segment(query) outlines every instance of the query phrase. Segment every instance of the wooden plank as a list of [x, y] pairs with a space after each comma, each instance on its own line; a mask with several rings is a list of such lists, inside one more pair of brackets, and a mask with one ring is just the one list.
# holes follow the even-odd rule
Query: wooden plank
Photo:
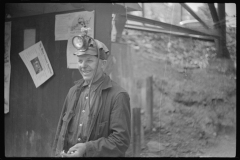
[[[34, 97], [36, 88], [32, 78], [30, 75], [30, 73], [24, 76], [26, 76], [28, 80], [27, 88], [29, 93], [29, 102], [25, 112], [27, 113], [27, 115], [25, 119], [25, 122], [27, 126], [24, 131], [26, 138], [24, 143], [22, 144], [26, 146], [27, 153], [26, 151], [26, 157], [36, 156], [34, 155], [36, 154], [32, 154], [32, 150], [35, 139], [35, 135], [37, 135], [33, 133], [37, 133], [33, 129], [36, 124], [36, 120], [38, 120], [37, 116], [34, 114], [37, 106], [34, 103], [36, 98], [35, 95]], [[23, 30], [27, 28], [32, 28], [36, 29], [36, 40], [34, 41], [38, 42], [39, 41], [38, 30], [38, 26], [36, 22], [36, 18], [32, 17], [33, 18], [28, 17], [30, 18], [24, 18], [20, 19], [24, 25], [23, 28]], [[17, 134], [19, 133], [14, 133]], [[34, 116], [34, 120], [33, 118]]]
[[32, 116], [30, 112], [30, 108], [32, 107], [32, 102], [33, 104], [32, 99], [35, 97], [32, 97], [32, 92], [35, 86], [34, 85], [32, 81], [33, 81], [31, 77], [32, 76], [27, 76], [27, 89], [29, 96], [28, 96], [29, 98], [27, 107], [26, 111], [26, 115], [25, 122], [27, 124], [24, 133], [25, 131], [25, 146], [27, 147], [25, 147], [27, 151], [26, 150], [26, 154], [25, 157], [29, 157], [30, 153], [31, 146], [30, 139], [31, 127], [33, 127], [29, 124], [29, 120], [33, 117], [30, 116]]
[[[32, 78], [24, 63], [22, 62], [24, 70], [27, 73], [23, 74], [26, 78], [26, 82], [28, 82], [24, 85], [22, 85], [24, 91], [27, 91], [27, 94], [21, 91], [27, 98], [20, 100], [23, 101], [27, 101], [27, 104], [25, 109], [23, 112], [27, 115], [23, 118], [24, 120], [25, 125], [26, 125], [21, 132], [24, 136], [22, 143], [20, 147], [24, 147], [26, 149], [25, 153], [21, 153], [21, 156], [27, 157], [30, 155], [31, 145], [31, 131], [32, 127], [29, 123], [29, 119], [30, 121], [32, 118], [31, 111], [30, 113], [32, 106], [33, 102], [32, 99], [34, 99], [32, 92], [35, 88]], [[19, 19], [21, 20], [21, 24], [23, 25], [21, 29], [19, 28], [17, 29], [23, 31], [26, 29], [34, 29], [36, 30], [35, 34], [36, 32], [35, 42], [32, 43], [38, 42], [37, 41], [37, 26], [35, 21], [33, 17], [31, 20], [27, 19]], [[24, 37], [23, 36], [22, 41], [24, 41]]]
[[140, 115], [141, 117], [140, 113], [141, 114], [140, 112], [141, 108], [134, 108], [132, 109], [133, 113], [133, 155], [134, 157], [138, 157], [140, 156], [141, 146], [141, 120]]
[[56, 72], [60, 72], [58, 68], [59, 64], [58, 57], [62, 55], [57, 55], [55, 52], [55, 37], [54, 33], [55, 21], [55, 17], [56, 16], [52, 15], [48, 17], [39, 17], [38, 23], [39, 29], [39, 33], [40, 33], [39, 37], [41, 40], [45, 49], [49, 60], [54, 72], [53, 76], [48, 79], [45, 83], [41, 85], [42, 96], [42, 105], [41, 110], [39, 110], [40, 117], [39, 115], [40, 128], [39, 133], [41, 137], [41, 139], [44, 139], [44, 145], [42, 142], [39, 146], [38, 154], [41, 155], [51, 156], [51, 142], [53, 141], [52, 136], [53, 132], [52, 127], [53, 129], [53, 123], [49, 123], [53, 120], [51, 119], [56, 116], [54, 111], [54, 107], [58, 105], [58, 100], [57, 98], [59, 93], [58, 90], [59, 79], [57, 76]]
[[[26, 121], [25, 116], [26, 118], [26, 112], [28, 104], [28, 94], [29, 96], [27, 89], [26, 89], [28, 85], [28, 77], [25, 75], [29, 74], [27, 68], [26, 68], [24, 63], [23, 62], [21, 63], [17, 63], [19, 67], [18, 68], [18, 74], [22, 76], [19, 76], [18, 79], [18, 85], [19, 85], [18, 89], [18, 93], [22, 93], [20, 94], [18, 94], [18, 106], [20, 107], [15, 107], [14, 109], [17, 113], [15, 114], [19, 116], [14, 117], [16, 118], [15, 123], [17, 124], [16, 128], [18, 133], [16, 136], [17, 136], [16, 145], [16, 156], [23, 157], [21, 156], [25, 156], [27, 151], [26, 150], [24, 132], [26, 128]], [[19, 36], [23, 39], [23, 35]], [[18, 56], [20, 55], [16, 55], [14, 56]]]
[[180, 3], [183, 8], [184, 8], [196, 19], [207, 29], [209, 29], [209, 28], [205, 23], [205, 22], [200, 19], [202, 18], [199, 18], [197, 14], [186, 4], [184, 3]]
[[[20, 157], [26, 155], [27, 152], [25, 142], [26, 138], [24, 132], [26, 128], [26, 121], [25, 116], [26, 118], [26, 112], [29, 100], [28, 97], [29, 95], [27, 90], [26, 90], [28, 83], [28, 76], [26, 75], [30, 75], [24, 63], [20, 57], [19, 52], [15, 52], [13, 56], [14, 56], [18, 57], [16, 62], [15, 65], [16, 65], [18, 69], [18, 73], [16, 73], [20, 76], [17, 78], [18, 82], [18, 86], [16, 90], [18, 94], [17, 99], [17, 105], [13, 108], [15, 111], [15, 121], [14, 123], [17, 124], [15, 128], [15, 129], [14, 133], [18, 132], [18, 134], [15, 134], [16, 139], [15, 146], [15, 155]], [[18, 43], [17, 45], [18, 45], [21, 52], [24, 48], [23, 47], [23, 38], [24, 40], [23, 33], [24, 21], [20, 22], [20, 20], [17, 24], [18, 35], [18, 39], [15, 40], [18, 41], [22, 41], [22, 43]], [[21, 31], [23, 32], [18, 32]]]
[[[128, 14], [127, 14], [127, 19], [130, 20], [139, 22], [153, 25], [162, 27], [163, 28], [166, 30], [177, 32], [185, 33], [190, 34], [200, 35], [207, 36], [212, 36], [217, 37], [219, 36], [215, 33], [209, 34], [201, 32], [186, 28], [170, 24], [154, 20], [153, 20], [146, 18], [141, 17]], [[122, 16], [126, 16], [126, 15], [120, 15]]]
[[[31, 107], [32, 103], [32, 89], [31, 85], [33, 85], [31, 81], [33, 81], [27, 68], [22, 60], [23, 59], [20, 59], [21, 63], [16, 63], [16, 65], [18, 65], [19, 70], [22, 70], [17, 73], [21, 75], [21, 77], [19, 77], [19, 86], [21, 86], [19, 93], [20, 93], [18, 99], [18, 105], [19, 105], [21, 109], [17, 117], [21, 118], [16, 123], [20, 126], [17, 132], [22, 136], [18, 138], [20, 143], [16, 146], [16, 150], [18, 150], [19, 151], [18, 156], [21, 157], [27, 157], [28, 151], [30, 147], [28, 141], [29, 143], [28, 131], [29, 127], [28, 123], [29, 121], [32, 117], [29, 116], [32, 115], [28, 113], [29, 107]], [[19, 22], [18, 27], [18, 31], [22, 34], [23, 34], [25, 29], [36, 29], [35, 22], [33, 21], [29, 21], [26, 19], [22, 19], [20, 24]], [[29, 37], [24, 37], [24, 35], [21, 35], [19, 40], [23, 40], [23, 43], [17, 44], [22, 47], [22, 50], [24, 50], [24, 41]], [[15, 55], [18, 56], [19, 58], [19, 55]], [[31, 42], [34, 43], [34, 42], [35, 41]], [[21, 115], [21, 117], [18, 116]], [[21, 149], [18, 148], [23, 148]]]
[[196, 35], [183, 33], [177, 32], [169, 31], [159, 28], [155, 27], [151, 27], [138, 25], [126, 24], [125, 27], [127, 29], [132, 29], [136, 30], [145, 31], [157, 33], [165, 33], [179, 36], [186, 37], [191, 37], [200, 39], [209, 40], [213, 41], [214, 39], [214, 37], [210, 36], [206, 36]]

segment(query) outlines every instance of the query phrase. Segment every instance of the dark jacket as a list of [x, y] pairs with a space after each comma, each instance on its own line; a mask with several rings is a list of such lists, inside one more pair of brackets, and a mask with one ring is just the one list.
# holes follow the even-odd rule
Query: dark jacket
[[[102, 86], [101, 103], [98, 107], [97, 112], [98, 114], [93, 118], [93, 122], [90, 126], [90, 133], [88, 137], [88, 141], [86, 143], [86, 152], [85, 156], [89, 157], [93, 156], [97, 157], [104, 156], [118, 157], [125, 156], [125, 153], [128, 148], [130, 143], [131, 131], [131, 120], [130, 99], [128, 93], [122, 88], [108, 77], [107, 75]], [[81, 87], [85, 80], [82, 79], [70, 89], [68, 94], [65, 100], [58, 124], [56, 134], [53, 145], [53, 155], [58, 157], [60, 153], [64, 148], [65, 139], [67, 132], [68, 125], [71, 119], [75, 115], [75, 111], [77, 100], [81, 92], [82, 87]]]

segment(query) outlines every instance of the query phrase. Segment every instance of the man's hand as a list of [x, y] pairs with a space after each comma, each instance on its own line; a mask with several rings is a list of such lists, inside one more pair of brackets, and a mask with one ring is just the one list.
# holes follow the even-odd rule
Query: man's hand
[[62, 152], [61, 155], [61, 157], [82, 157], [85, 152], [86, 148], [86, 144], [84, 143], [77, 143], [77, 144], [70, 148], [68, 152], [66, 153]]

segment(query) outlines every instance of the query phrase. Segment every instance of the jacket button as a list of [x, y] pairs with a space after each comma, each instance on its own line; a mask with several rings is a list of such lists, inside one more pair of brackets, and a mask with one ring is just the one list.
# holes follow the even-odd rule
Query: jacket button
[[78, 141], [82, 140], [80, 139], [82, 138], [78, 138]]
[[83, 124], [78, 125], [81, 127], [82, 125]]
[[88, 99], [88, 97], [85, 98]]
[[83, 114], [85, 111], [86, 110], [82, 110]]

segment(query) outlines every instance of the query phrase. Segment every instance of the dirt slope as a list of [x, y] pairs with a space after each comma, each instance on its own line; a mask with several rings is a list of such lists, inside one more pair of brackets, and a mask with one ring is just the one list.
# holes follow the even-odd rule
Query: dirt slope
[[[149, 133], [145, 133], [145, 145], [140, 156], [147, 157], [209, 157], [234, 156], [236, 147], [236, 141], [234, 137], [236, 130], [236, 80], [235, 80], [232, 72], [228, 71], [228, 65], [223, 66], [223, 61], [216, 60], [209, 63], [208, 67], [199, 69], [185, 69], [179, 66], [167, 63], [166, 61], [157, 60], [153, 58], [144, 56], [142, 52], [136, 52], [134, 55], [134, 62], [135, 77], [140, 81], [144, 81], [145, 78], [149, 76], [153, 76], [154, 106], [154, 130]], [[145, 126], [146, 118], [143, 113], [142, 120], [143, 125]], [[221, 66], [222, 70], [218, 68]]]

